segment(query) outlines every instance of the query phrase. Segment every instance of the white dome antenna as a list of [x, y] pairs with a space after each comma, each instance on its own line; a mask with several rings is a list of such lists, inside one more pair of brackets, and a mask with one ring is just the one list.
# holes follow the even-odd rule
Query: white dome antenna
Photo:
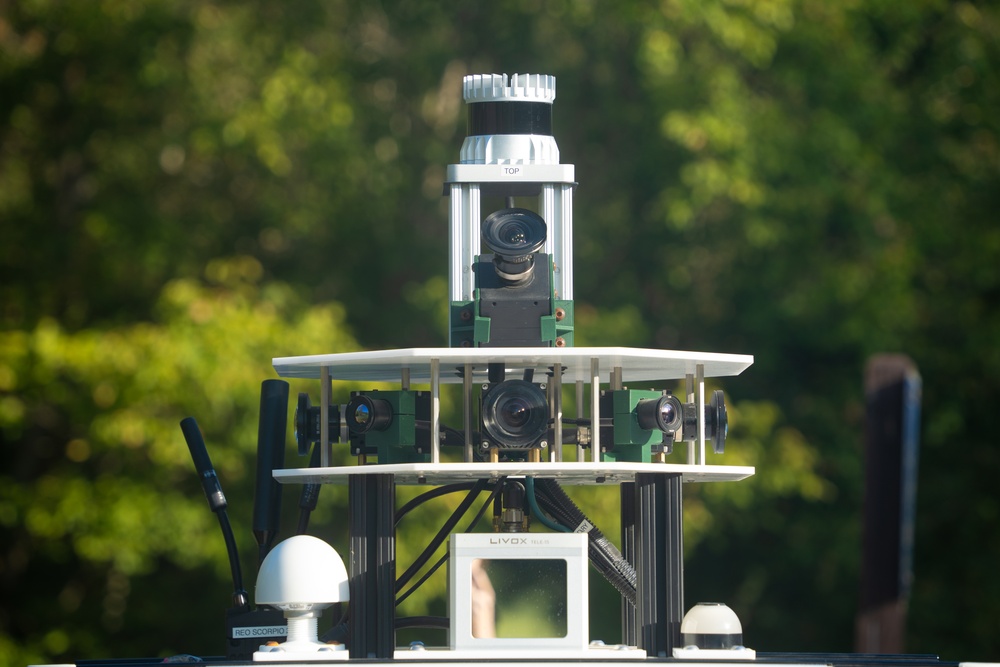
[[254, 661], [335, 660], [347, 660], [348, 652], [345, 646], [320, 643], [317, 636], [317, 621], [323, 610], [332, 604], [349, 601], [349, 577], [343, 561], [335, 549], [324, 541], [310, 535], [298, 535], [283, 541], [273, 548], [262, 563], [258, 574], [255, 599], [257, 605], [269, 605], [283, 611], [288, 623], [287, 641], [279, 644], [263, 646], [254, 655]]

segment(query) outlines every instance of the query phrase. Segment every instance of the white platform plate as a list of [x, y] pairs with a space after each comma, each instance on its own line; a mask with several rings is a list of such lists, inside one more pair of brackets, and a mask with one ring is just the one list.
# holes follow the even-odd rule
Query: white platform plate
[[623, 382], [683, 379], [688, 374], [696, 374], [697, 365], [703, 365], [705, 377], [736, 376], [753, 363], [753, 356], [730, 354], [615, 347], [571, 348], [534, 347], [530, 348], [414, 348], [275, 358], [272, 365], [281, 377], [320, 379], [321, 367], [328, 367], [331, 379], [382, 382], [399, 382], [403, 369], [409, 370], [411, 383], [430, 383], [432, 360], [440, 363], [440, 382], [445, 383], [461, 383], [463, 369], [466, 364], [472, 365], [473, 377], [478, 381], [486, 381], [488, 363], [502, 362], [511, 373], [533, 369], [536, 383], [542, 380], [554, 364], [559, 363], [564, 367], [563, 382], [592, 381], [592, 360], [597, 360], [601, 383], [609, 382], [611, 370], [621, 368]]
[[499, 661], [504, 659], [537, 661], [546, 660], [572, 661], [587, 660], [646, 660], [646, 651], [632, 647], [602, 646], [576, 650], [528, 649], [458, 650], [442, 649], [433, 647], [420, 650], [396, 649], [394, 653], [394, 660], [421, 661], [443, 659], [469, 661], [470, 664], [481, 664], [484, 660]]
[[351, 475], [380, 474], [394, 474], [396, 484], [414, 485], [421, 484], [441, 485], [484, 478], [498, 478], [503, 476], [549, 478], [571, 485], [616, 484], [633, 481], [638, 473], [680, 474], [684, 482], [705, 482], [738, 481], [754, 475], [754, 466], [698, 465], [647, 463], [544, 462], [540, 463], [482, 463], [416, 463], [274, 470], [274, 476], [280, 483], [315, 484], [344, 484]]

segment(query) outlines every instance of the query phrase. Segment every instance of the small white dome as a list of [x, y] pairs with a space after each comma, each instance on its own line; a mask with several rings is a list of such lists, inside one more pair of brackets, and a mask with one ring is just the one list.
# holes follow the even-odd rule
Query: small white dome
[[724, 603], [699, 603], [690, 609], [683, 619], [681, 625], [681, 640], [684, 648], [711, 649], [743, 649], [742, 626], [736, 614]]
[[722, 634], [727, 635], [742, 634], [742, 627], [738, 617], [733, 610], [723, 603], [698, 603], [687, 612], [682, 621], [681, 632], [687, 634]]
[[335, 549], [324, 541], [310, 535], [297, 535], [282, 541], [269, 552], [261, 566], [257, 577], [255, 599], [257, 605], [269, 605], [285, 610], [321, 609], [349, 599], [349, 578], [343, 561]]

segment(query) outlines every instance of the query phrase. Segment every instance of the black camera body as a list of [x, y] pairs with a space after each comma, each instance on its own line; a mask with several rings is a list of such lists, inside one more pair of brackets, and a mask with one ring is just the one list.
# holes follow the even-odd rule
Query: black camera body
[[484, 388], [480, 400], [481, 445], [482, 449], [513, 450], [525, 450], [542, 449], [548, 447], [550, 412], [544, 385], [521, 379], [512, 379], [488, 384]]
[[534, 270], [523, 284], [511, 285], [496, 271], [498, 255], [481, 255], [476, 265], [477, 299], [474, 306], [477, 317], [488, 321], [488, 339], [480, 343], [478, 347], [531, 347], [548, 346], [554, 344], [554, 328], [555, 318], [551, 280], [551, 261], [549, 255], [542, 253], [532, 253], [530, 261], [538, 268], [543, 265], [546, 270]]

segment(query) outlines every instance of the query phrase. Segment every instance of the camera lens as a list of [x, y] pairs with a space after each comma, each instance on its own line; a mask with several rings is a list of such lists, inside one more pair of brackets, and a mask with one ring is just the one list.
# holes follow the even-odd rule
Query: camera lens
[[724, 453], [726, 439], [728, 434], [728, 417], [727, 410], [724, 398], [724, 394], [722, 390], [715, 390], [706, 411], [707, 422], [711, 429], [711, 438], [713, 442], [713, 451], [718, 454]]
[[670, 434], [674, 433], [681, 428], [682, 423], [683, 407], [679, 400], [672, 395], [668, 394], [655, 399], [641, 399], [636, 406], [636, 414], [640, 427], [646, 430], [652, 430], [657, 429]]
[[482, 224], [483, 243], [495, 254], [494, 263], [498, 276], [511, 283], [522, 283], [530, 278], [533, 265], [533, 254], [542, 248], [546, 239], [546, 226], [544, 220], [536, 213], [527, 209], [517, 208], [508, 208], [491, 213]]
[[354, 420], [357, 425], [361, 427], [367, 427], [369, 421], [371, 416], [369, 407], [363, 403], [355, 407]]
[[484, 432], [484, 438], [502, 449], [526, 449], [536, 446], [544, 437], [548, 428], [548, 405], [545, 394], [539, 386], [523, 380], [508, 380], [490, 387], [484, 395], [482, 401], [482, 424]]
[[[307, 456], [312, 445], [320, 442], [321, 434], [321, 422], [322, 414], [320, 406], [312, 406], [308, 393], [303, 392], [298, 395], [297, 407], [294, 416], [294, 437], [298, 446], [298, 455]], [[340, 413], [338, 407], [333, 405], [328, 405], [327, 420], [329, 438], [331, 442], [337, 442], [340, 425]]]
[[523, 428], [530, 418], [531, 412], [531, 408], [527, 401], [520, 397], [515, 397], [503, 403], [501, 410], [501, 417], [504, 422], [512, 428]]
[[307, 393], [299, 393], [294, 418], [294, 437], [298, 446], [298, 452], [300, 456], [308, 455], [310, 446], [316, 438], [316, 434], [319, 430], [318, 419], [314, 418], [311, 402]]
[[348, 428], [352, 434], [358, 435], [366, 433], [371, 430], [383, 431], [387, 429], [392, 421], [393, 413], [391, 404], [387, 401], [382, 399], [374, 399], [366, 395], [359, 395], [352, 398], [346, 409], [346, 417]]
[[[713, 442], [713, 451], [718, 454], [724, 453], [725, 445], [728, 434], [728, 416], [723, 390], [715, 390], [709, 402], [704, 408], [705, 437]], [[695, 403], [684, 404], [683, 420], [684, 426], [682, 438], [688, 441], [698, 440], [698, 420], [697, 407]]]
[[501, 240], [503, 244], [512, 248], [520, 248], [527, 245], [530, 231], [522, 220], [509, 220], [499, 225], [497, 232], [497, 237]]
[[482, 230], [485, 244], [495, 253], [513, 259], [535, 252], [541, 248], [546, 238], [546, 226], [544, 220], [535, 212], [521, 208], [507, 208], [492, 213], [483, 221]]

